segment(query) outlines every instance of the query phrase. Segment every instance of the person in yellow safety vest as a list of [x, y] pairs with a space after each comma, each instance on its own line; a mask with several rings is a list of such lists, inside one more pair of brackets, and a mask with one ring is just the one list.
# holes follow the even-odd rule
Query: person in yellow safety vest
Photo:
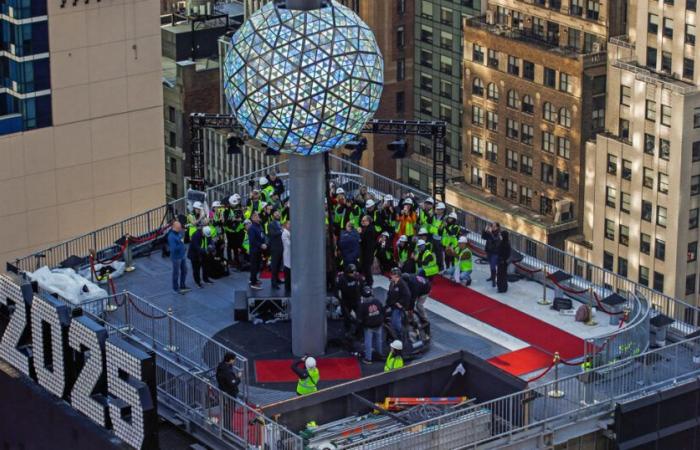
[[246, 219], [244, 223], [245, 234], [243, 239], [242, 248], [246, 255], [250, 255], [250, 247], [248, 234], [248, 230], [252, 223], [252, 221], [248, 219]]
[[193, 210], [187, 216], [187, 235], [190, 240], [197, 228], [203, 225], [206, 219], [204, 212], [203, 204], [197, 200], [193, 205]]
[[431, 241], [430, 243], [430, 236], [426, 228], [422, 227], [417, 233], [415, 246], [417, 251], [417, 244], [418, 240], [423, 240], [426, 244], [426, 248], [433, 252], [434, 249], [432, 243]]
[[379, 212], [376, 207], [376, 202], [372, 199], [368, 199], [365, 204], [365, 214], [369, 216], [372, 220], [372, 221], [376, 234], [379, 235], [383, 232], [383, 228], [380, 222]]
[[260, 177], [259, 181], [259, 185], [261, 190], [262, 200], [268, 203], [272, 203], [272, 196], [275, 192], [275, 188], [271, 185], [266, 177]]
[[341, 231], [345, 229], [345, 224], [348, 218], [348, 211], [349, 207], [346, 203], [345, 191], [341, 188], [337, 188], [335, 192], [336, 196], [336, 203], [333, 207], [333, 222], [337, 235]]
[[418, 224], [420, 227], [431, 228], [433, 221], [435, 212], [433, 208], [435, 202], [432, 197], [429, 197], [424, 200], [422, 207], [419, 209], [418, 216]]
[[250, 219], [253, 212], [261, 213], [264, 207], [265, 202], [260, 199], [260, 192], [257, 190], [253, 190], [248, 200], [244, 214], [244, 219]]
[[384, 368], [384, 372], [388, 372], [399, 369], [404, 367], [404, 361], [402, 355], [403, 345], [400, 340], [394, 340], [390, 345], [390, 352], [387, 357]]
[[411, 262], [412, 250], [407, 238], [405, 235], [401, 235], [397, 241], [396, 253], [396, 257], [398, 261], [398, 267], [404, 272], [415, 272], [415, 270], [408, 270], [411, 268], [407, 267], [407, 263]]
[[242, 264], [241, 260], [242, 246], [245, 233], [245, 229], [243, 221], [243, 210], [240, 203], [240, 195], [234, 194], [228, 198], [228, 207], [224, 209], [223, 218], [224, 224], [223, 229], [226, 236], [227, 256], [229, 265], [234, 266], [241, 270]]
[[[349, 211], [348, 220], [352, 223], [354, 228], [359, 228], [361, 224], [360, 223], [362, 216], [362, 209], [356, 201], [350, 203], [349, 207]], [[362, 204], [364, 205], [364, 201]]]
[[592, 358], [589, 356], [587, 356], [581, 365], [581, 369], [585, 372], [592, 370], [593, 368]]
[[420, 275], [422, 273], [425, 277], [430, 278], [438, 274], [439, 272], [439, 268], [434, 254], [432, 250], [428, 249], [425, 240], [420, 239], [417, 244], [417, 254], [413, 254], [416, 261], [417, 271]]
[[442, 232], [441, 237], [441, 241], [443, 248], [447, 249], [450, 248], [456, 250], [458, 243], [458, 239], [460, 232], [460, 226], [456, 222], [458, 218], [457, 214], [454, 212], [450, 212], [447, 216]]
[[318, 390], [318, 383], [320, 379], [320, 375], [315, 358], [309, 356], [305, 356], [292, 364], [291, 369], [297, 375], [298, 379], [296, 390], [297, 395], [305, 395], [313, 393]]
[[389, 195], [386, 195], [383, 200], [383, 201], [377, 222], [381, 225], [382, 229], [392, 235], [396, 232], [397, 228], [397, 222], [396, 213], [393, 196]]
[[469, 242], [467, 236], [460, 236], [458, 240], [458, 247], [456, 251], [456, 263], [454, 266], [444, 270], [443, 275], [451, 279], [456, 276], [454, 271], [459, 270], [459, 282], [468, 287], [471, 283], [471, 275], [473, 268], [472, 252], [469, 246]]

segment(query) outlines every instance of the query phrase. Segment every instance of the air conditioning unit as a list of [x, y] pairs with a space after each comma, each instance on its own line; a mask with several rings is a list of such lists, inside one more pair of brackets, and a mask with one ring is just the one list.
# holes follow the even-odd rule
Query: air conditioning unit
[[592, 46], [591, 46], [593, 54], [594, 53], [599, 53], [601, 50], [601, 44], [598, 42], [593, 42]]
[[561, 223], [566, 222], [572, 219], [572, 201], [568, 200], [560, 200], [555, 202], [554, 207], [554, 222], [557, 224]]
[[492, 10], [487, 10], [486, 13], [486, 22], [491, 25], [495, 24], [495, 12]]

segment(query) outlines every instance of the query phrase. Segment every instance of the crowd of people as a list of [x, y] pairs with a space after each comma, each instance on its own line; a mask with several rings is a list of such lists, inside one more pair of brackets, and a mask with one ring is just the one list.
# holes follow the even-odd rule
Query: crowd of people
[[[364, 360], [371, 362], [374, 353], [382, 356], [383, 324], [387, 321], [394, 339], [401, 341], [407, 324], [420, 328], [429, 326], [423, 304], [430, 290], [431, 279], [439, 274], [466, 286], [471, 285], [474, 256], [466, 231], [458, 222], [458, 214], [430, 197], [418, 199], [409, 191], [398, 198], [388, 195], [379, 195], [364, 186], [350, 192], [331, 183], [326, 203], [327, 247], [327, 288], [339, 298], [345, 330], [359, 327], [364, 335]], [[187, 216], [174, 223], [168, 235], [170, 253], [173, 263], [172, 290], [182, 294], [188, 292], [186, 259], [190, 260], [193, 281], [199, 289], [228, 273], [230, 269], [249, 272], [250, 289], [261, 289], [260, 272], [269, 268], [271, 289], [291, 291], [291, 239], [290, 204], [284, 183], [274, 172], [256, 180], [254, 188], [246, 199], [237, 194], [213, 202], [209, 212], [204, 204], [196, 202]], [[500, 292], [507, 291], [507, 268], [511, 253], [508, 233], [495, 222], [483, 231], [486, 257], [491, 271], [490, 282]], [[382, 306], [372, 295], [374, 274], [388, 274], [391, 280], [386, 304]]]

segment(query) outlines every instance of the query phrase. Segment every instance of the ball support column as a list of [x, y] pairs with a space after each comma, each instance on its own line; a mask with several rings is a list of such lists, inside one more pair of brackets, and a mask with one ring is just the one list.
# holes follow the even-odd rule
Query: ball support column
[[291, 209], [291, 255], [292, 277], [291, 311], [292, 327], [292, 350], [295, 356], [314, 355], [322, 355], [325, 351], [327, 331], [326, 308], [326, 241], [324, 205], [325, 197], [325, 184], [324, 155], [320, 153], [311, 156], [289, 155], [289, 181]]

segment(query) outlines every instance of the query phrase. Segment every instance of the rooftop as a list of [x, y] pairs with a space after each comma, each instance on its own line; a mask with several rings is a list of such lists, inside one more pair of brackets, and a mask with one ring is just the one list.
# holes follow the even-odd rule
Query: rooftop
[[[392, 427], [379, 435], [363, 434], [349, 448], [379, 448], [391, 441], [409, 443], [417, 434], [447, 432], [450, 424], [487, 412], [495, 418], [487, 435], [472, 436], [472, 442], [496, 444], [502, 439], [524, 443], [546, 430], [562, 440], [575, 424], [578, 432], [598, 430], [617, 402], [645, 395], [688, 380], [700, 373], [693, 355], [700, 354], [696, 323], [700, 310], [513, 231], [511, 240], [515, 253], [510, 291], [498, 295], [485, 280], [487, 267], [476, 262], [471, 290], [436, 278], [427, 307], [432, 325], [429, 349], [411, 364], [428, 363], [454, 350], [464, 349], [530, 384], [527, 389], [499, 398], [476, 398], [476, 404], [463, 406], [441, 417], [424, 420], [425, 428]], [[283, 322], [256, 325], [234, 321], [235, 291], [244, 289], [246, 274], [234, 273], [205, 288], [181, 296], [169, 292], [170, 265], [153, 246], [161, 226], [173, 213], [185, 211], [183, 199], [10, 263], [7, 269], [21, 273], [45, 264], [55, 267], [71, 255], [87, 263], [88, 248], [98, 248], [97, 260], [120, 258], [124, 248], [113, 242], [128, 233], [138, 239], [132, 250], [136, 270], [116, 279], [117, 290], [127, 292], [83, 306], [86, 311], [108, 324], [112, 330], [156, 353], [161, 376], [157, 393], [163, 416], [188, 417], [199, 425], [204, 437], [238, 443], [250, 442], [251, 436], [233, 424], [211, 426], [213, 406], [187, 396], [190, 389], [218, 391], [211, 381], [211, 370], [224, 351], [233, 350], [242, 355], [239, 362], [246, 371], [247, 383], [244, 391], [251, 404], [271, 405], [292, 396], [293, 384], [258, 382], [254, 361], [290, 357], [288, 326]], [[397, 198], [410, 191], [420, 198], [428, 195], [332, 156], [332, 170], [338, 184], [351, 193], [364, 184], [377, 194], [388, 193]], [[544, 297], [570, 300], [574, 308], [584, 303], [598, 307], [598, 314], [590, 324], [577, 323], [572, 316], [537, 303]], [[483, 253], [480, 232], [488, 222], [466, 211], [456, 211], [477, 257]], [[249, 190], [247, 180], [263, 171], [208, 189], [209, 202], [237, 192], [245, 197]], [[650, 348], [658, 342], [650, 340], [650, 321], [662, 313], [672, 319], [665, 348]], [[283, 448], [302, 448], [293, 431], [277, 426], [291, 444]], [[254, 416], [261, 414], [222, 394], [222, 399]], [[614, 308], [613, 293], [626, 308], [625, 320]], [[380, 299], [387, 280], [378, 275], [375, 293]], [[364, 377], [382, 370], [377, 364], [360, 368]], [[329, 345], [330, 356], [348, 355], [342, 346]], [[580, 362], [590, 360], [594, 369], [581, 373]], [[285, 161], [271, 167], [284, 178]], [[263, 422], [271, 426], [274, 422], [266, 418]], [[332, 321], [328, 333], [334, 336]]]

